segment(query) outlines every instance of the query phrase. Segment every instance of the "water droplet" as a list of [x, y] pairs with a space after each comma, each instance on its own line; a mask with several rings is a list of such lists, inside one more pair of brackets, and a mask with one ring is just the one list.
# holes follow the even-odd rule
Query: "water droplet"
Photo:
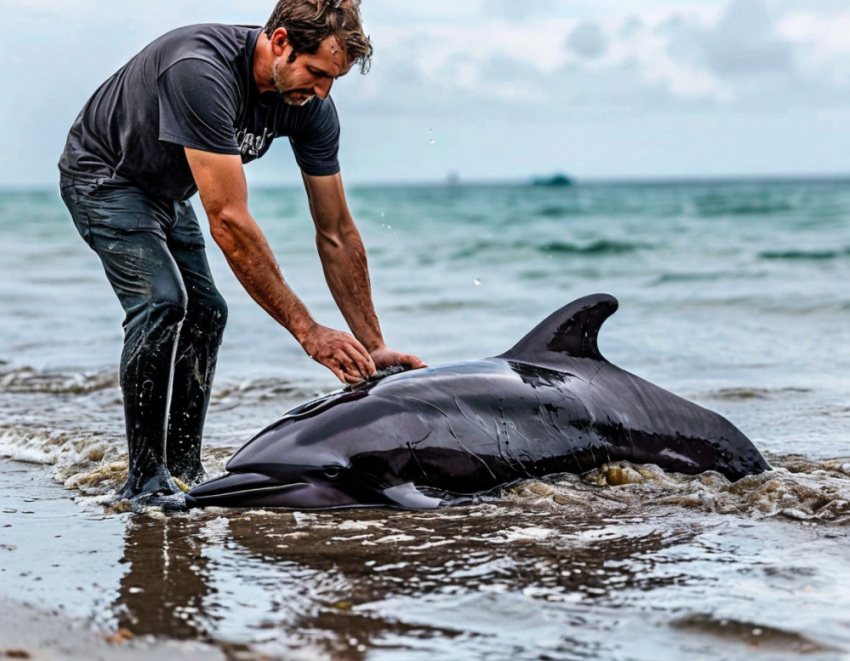
[[430, 144], [434, 145], [435, 144], [435, 140], [433, 139], [431, 139], [430, 142]]
[[481, 281], [479, 279], [475, 279], [474, 281], [474, 285], [476, 286], [480, 286], [481, 285]]

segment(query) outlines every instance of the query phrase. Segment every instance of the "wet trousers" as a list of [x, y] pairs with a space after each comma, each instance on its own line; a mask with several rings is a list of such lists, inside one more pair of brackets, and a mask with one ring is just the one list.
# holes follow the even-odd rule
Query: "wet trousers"
[[128, 478], [123, 495], [128, 497], [147, 492], [174, 489], [168, 473], [188, 483], [196, 483], [204, 474], [200, 459], [201, 442], [218, 352], [227, 318], [227, 307], [211, 276], [200, 226], [190, 203], [155, 198], [133, 186], [104, 186], [61, 177], [60, 190], [80, 235], [100, 258], [107, 277], [125, 312], [124, 341], [119, 373], [124, 406], [129, 460]]

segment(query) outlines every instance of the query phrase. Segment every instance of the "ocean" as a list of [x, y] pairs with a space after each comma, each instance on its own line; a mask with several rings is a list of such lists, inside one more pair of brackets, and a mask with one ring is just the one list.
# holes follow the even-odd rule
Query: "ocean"
[[[110, 512], [99, 501], [122, 480], [123, 424], [116, 371], [120, 352], [122, 312], [94, 253], [80, 240], [56, 191], [7, 191], [0, 194], [0, 450], [4, 468], [0, 498], [0, 598], [61, 610], [99, 632], [124, 627], [134, 632], [276, 658], [411, 659], [640, 659], [767, 658], [850, 659], [850, 274], [850, 181], [731, 181], [715, 182], [580, 184], [569, 188], [508, 185], [354, 188], [348, 199], [368, 250], [375, 303], [388, 344], [435, 365], [502, 354], [551, 312], [580, 296], [603, 292], [617, 296], [621, 308], [600, 333], [600, 350], [612, 363], [728, 417], [761, 448], [777, 470], [732, 486], [717, 474], [692, 478], [665, 474], [652, 467], [626, 467], [632, 483], [613, 487], [607, 473], [532, 481], [472, 504], [428, 514], [381, 511], [314, 514], [199, 512], [171, 517]], [[231, 309], [207, 425], [205, 462], [213, 475], [235, 449], [291, 408], [340, 385], [245, 295], [210, 238], [206, 239], [213, 273]], [[324, 282], [304, 191], [256, 189], [249, 202], [277, 257], [286, 279], [321, 324], [344, 327]]]

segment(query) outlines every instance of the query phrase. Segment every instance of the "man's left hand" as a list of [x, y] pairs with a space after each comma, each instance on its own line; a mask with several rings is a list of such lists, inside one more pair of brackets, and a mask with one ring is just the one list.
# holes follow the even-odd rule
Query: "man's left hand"
[[385, 346], [369, 352], [378, 371], [399, 365], [408, 366], [412, 369], [419, 369], [428, 367], [421, 359], [414, 355], [395, 351]]

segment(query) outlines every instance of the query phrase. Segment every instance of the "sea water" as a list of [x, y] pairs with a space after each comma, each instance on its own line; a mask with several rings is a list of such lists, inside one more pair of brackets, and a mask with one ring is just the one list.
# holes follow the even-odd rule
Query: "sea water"
[[[714, 473], [694, 478], [665, 474], [650, 466], [609, 466], [590, 475], [528, 482], [485, 501], [434, 513], [371, 512], [308, 514], [208, 512], [172, 517], [110, 513], [87, 498], [113, 491], [124, 475], [121, 402], [116, 377], [123, 314], [95, 255], [78, 237], [56, 191], [0, 192], [0, 455], [33, 467], [8, 462], [0, 518], [0, 548], [14, 532], [16, 552], [7, 552], [0, 595], [47, 606], [57, 604], [105, 629], [120, 625], [157, 636], [203, 639], [288, 658], [559, 658], [688, 659], [711, 658], [850, 658], [850, 430], [850, 183], [838, 181], [586, 185], [572, 187], [472, 186], [355, 189], [349, 192], [351, 207], [367, 247], [375, 302], [387, 343], [435, 365], [501, 354], [553, 311], [578, 297], [602, 291], [617, 296], [621, 308], [600, 333], [600, 349], [612, 363], [727, 416], [765, 452], [776, 471], [732, 485]], [[213, 273], [231, 308], [207, 425], [206, 467], [215, 474], [233, 450], [295, 405], [339, 385], [242, 291], [211, 238], [207, 240]], [[324, 282], [305, 196], [298, 190], [252, 190], [250, 204], [291, 286], [323, 325], [344, 326]], [[68, 575], [40, 593], [31, 583], [45, 563], [25, 549], [45, 543], [24, 531], [42, 516], [42, 526], [61, 518], [76, 545], [54, 549], [76, 568], [91, 563], [90, 550], [104, 558], [99, 591]], [[79, 498], [60, 518], [52, 501]]]

